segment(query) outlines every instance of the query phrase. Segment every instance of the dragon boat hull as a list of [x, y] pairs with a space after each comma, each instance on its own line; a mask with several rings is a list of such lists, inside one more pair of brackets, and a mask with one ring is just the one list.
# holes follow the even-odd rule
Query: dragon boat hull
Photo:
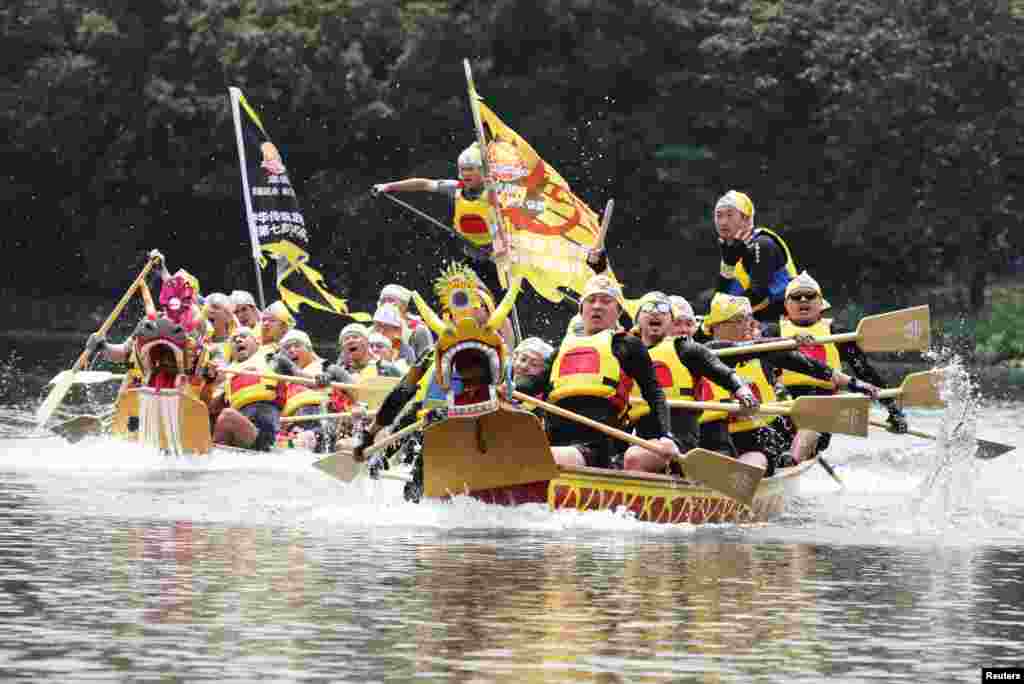
[[544, 502], [553, 509], [592, 511], [626, 509], [640, 521], [685, 524], [762, 522], [784, 511], [787, 501], [798, 493], [800, 477], [813, 467], [813, 460], [779, 470], [773, 477], [760, 480], [751, 506], [747, 506], [700, 483], [665, 475], [582, 467], [557, 466], [553, 461], [547, 439], [539, 419], [527, 412], [503, 405], [499, 410], [476, 418], [451, 418], [424, 429], [423, 460], [424, 497], [444, 499], [456, 494], [463, 494], [490, 504], [511, 506]]

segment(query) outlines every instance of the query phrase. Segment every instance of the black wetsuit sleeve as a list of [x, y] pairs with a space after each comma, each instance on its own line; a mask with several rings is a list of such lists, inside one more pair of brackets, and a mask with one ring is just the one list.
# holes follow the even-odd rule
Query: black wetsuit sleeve
[[385, 398], [378, 410], [374, 422], [379, 426], [386, 426], [392, 423], [405, 405], [410, 400], [416, 395], [419, 382], [430, 368], [434, 358], [434, 350], [430, 349], [422, 355], [415, 365], [411, 367]]
[[650, 407], [651, 415], [656, 417], [661, 436], [671, 432], [670, 414], [663, 391], [657, 380], [649, 352], [640, 339], [631, 335], [620, 333], [615, 336], [612, 343], [612, 351], [618, 360], [624, 372], [630, 376], [638, 386], [642, 396]]
[[[828, 381], [832, 379], [833, 371], [829, 366], [814, 359], [810, 358], [795, 350], [761, 353], [762, 365], [768, 364], [772, 369], [784, 369], [804, 374], [822, 380]], [[766, 367], [765, 372], [769, 379], [773, 378], [773, 373]]]
[[728, 430], [728, 421], [724, 420], [719, 420], [706, 423], [700, 426], [700, 448], [707, 449], [736, 458], [737, 454], [734, 444], [731, 439]]
[[705, 377], [731, 393], [736, 392], [743, 384], [738, 375], [706, 347], [685, 338], [676, 338], [675, 343], [676, 353], [681, 363], [688, 369], [695, 380], [699, 376]]
[[[781, 338], [781, 327], [778, 323], [772, 322], [761, 322], [761, 336], [764, 338]], [[758, 342], [763, 341], [770, 341], [768, 340], [757, 340]]]

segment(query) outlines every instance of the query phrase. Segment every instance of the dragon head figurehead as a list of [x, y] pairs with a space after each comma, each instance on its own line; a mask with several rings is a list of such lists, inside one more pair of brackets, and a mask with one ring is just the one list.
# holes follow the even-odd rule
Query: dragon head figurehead
[[[144, 382], [147, 386], [159, 389], [177, 387], [186, 376], [192, 375], [199, 366], [204, 350], [203, 338], [199, 335], [189, 332], [185, 326], [164, 314], [150, 313], [138, 323], [132, 336], [134, 356], [143, 375]], [[205, 331], [205, 325], [196, 325], [196, 330]]]
[[179, 269], [174, 275], [167, 278], [162, 283], [159, 300], [163, 315], [173, 322], [182, 326], [188, 334], [201, 327], [198, 303], [200, 292], [198, 279], [183, 269]]
[[[508, 351], [500, 332], [515, 302], [521, 287], [521, 277], [514, 277], [507, 292], [499, 305], [495, 306], [494, 298], [477, 276], [468, 266], [461, 264], [450, 264], [435, 281], [434, 289], [441, 306], [441, 315], [437, 314], [418, 293], [413, 292], [413, 299], [424, 321], [438, 337], [435, 352], [435, 382], [449, 393], [449, 415], [469, 412], [468, 406], [476, 403], [473, 397], [481, 397], [493, 403], [495, 386], [503, 380], [502, 371], [509, 358]], [[463, 391], [459, 396], [452, 392], [453, 378], [456, 374], [462, 379]]]

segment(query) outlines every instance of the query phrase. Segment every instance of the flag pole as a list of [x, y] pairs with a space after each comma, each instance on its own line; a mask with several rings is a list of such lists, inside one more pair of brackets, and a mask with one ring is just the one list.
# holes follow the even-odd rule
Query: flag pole
[[[497, 196], [489, 167], [486, 140], [478, 104], [478, 95], [476, 91], [469, 60], [464, 58], [463, 62], [472, 116], [478, 144], [480, 149], [482, 170], [485, 189], [488, 199], [489, 212], [488, 223], [493, 244], [500, 239], [505, 246], [507, 257], [501, 257], [505, 264], [500, 263], [496, 248], [492, 255], [499, 278], [499, 282], [503, 287], [508, 288], [509, 276], [506, 265], [511, 257], [511, 245], [503, 231], [500, 209], [497, 202]], [[516, 344], [523, 339], [516, 306], [512, 304], [512, 320]]]
[[239, 100], [242, 94], [240, 89], [232, 86], [229, 90], [229, 94], [239, 156], [243, 193], [243, 199], [251, 243], [257, 282], [260, 306], [263, 310], [266, 306], [260, 262], [261, 258], [261, 248], [255, 224], [252, 207], [243, 136], [240, 117]]

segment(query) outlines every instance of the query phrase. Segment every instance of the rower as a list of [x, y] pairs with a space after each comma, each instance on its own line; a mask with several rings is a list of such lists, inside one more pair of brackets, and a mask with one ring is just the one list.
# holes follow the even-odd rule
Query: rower
[[230, 362], [231, 337], [240, 324], [234, 314], [234, 306], [231, 299], [225, 293], [215, 292], [204, 297], [204, 309], [208, 325], [208, 333], [206, 343], [212, 358], [218, 358]]
[[731, 189], [716, 202], [714, 217], [721, 254], [720, 274], [715, 290], [722, 293], [745, 297], [751, 301], [754, 318], [760, 321], [776, 321], [784, 312], [785, 288], [797, 272], [789, 247], [779, 234], [765, 227], [753, 227], [754, 209], [751, 199], [745, 194]]
[[[739, 376], [702, 345], [695, 343], [688, 336], [676, 337], [670, 336], [674, 321], [674, 308], [670, 299], [661, 292], [650, 292], [642, 296], [637, 316], [639, 336], [650, 354], [658, 381], [668, 399], [694, 399], [694, 390], [705, 377], [728, 389], [740, 404], [752, 410], [759, 404], [754, 395]], [[698, 447], [700, 440], [698, 420], [701, 411], [670, 407], [671, 426], [677, 442], [684, 451]], [[666, 457], [637, 446], [630, 446], [624, 457], [624, 469], [651, 472], [678, 471], [678, 466], [668, 461]], [[646, 402], [631, 404], [628, 416], [640, 437], [649, 438], [655, 433], [658, 427]], [[639, 399], [639, 389], [634, 385], [631, 397]]]
[[404, 361], [407, 365], [415, 362], [416, 355], [413, 349], [403, 338], [403, 323], [399, 309], [393, 303], [387, 303], [379, 305], [373, 317], [372, 331], [385, 337], [393, 347], [394, 355], [390, 355], [384, 360], [393, 362], [396, 358]]
[[463, 238], [462, 247], [465, 254], [475, 262], [489, 288], [496, 291], [498, 285], [496, 267], [491, 259], [494, 245], [488, 222], [492, 209], [486, 196], [481, 151], [478, 143], [474, 142], [460, 153], [457, 161], [459, 180], [412, 178], [377, 184], [372, 189], [374, 193], [411, 192], [430, 192], [444, 194], [454, 202], [453, 226], [456, 232]]
[[[315, 354], [311, 340], [305, 332], [293, 328], [281, 339], [281, 348], [291, 365], [283, 360], [279, 365], [284, 374], [318, 380], [323, 379], [322, 385], [334, 380], [334, 377], [325, 377], [324, 360]], [[324, 412], [329, 399], [329, 394], [326, 390], [299, 383], [285, 383], [284, 390], [282, 417], [313, 415]], [[314, 450], [325, 444], [323, 429], [319, 423], [311, 422], [303, 424], [296, 424], [289, 430], [283, 431], [284, 441], [291, 445]], [[346, 374], [337, 382], [350, 382], [350, 377]]]
[[365, 379], [376, 376], [393, 377], [401, 377], [401, 372], [390, 362], [376, 358], [371, 354], [369, 346], [369, 332], [366, 327], [358, 323], [350, 323], [343, 328], [339, 336], [340, 352], [338, 364], [358, 379]]
[[[731, 416], [725, 412], [705, 411], [700, 418], [702, 447], [721, 450], [724, 438], [732, 443], [740, 459], [766, 467], [765, 477], [771, 476], [777, 467], [787, 464], [793, 437], [784, 425], [762, 416]], [[735, 367], [739, 375], [747, 381], [761, 402], [768, 403], [776, 401], [774, 385], [769, 379], [775, 377], [775, 368], [799, 372], [812, 377], [833, 382], [836, 386], [877, 397], [879, 390], [876, 386], [858, 381], [842, 372], [796, 351], [775, 351], [725, 357], [726, 363]], [[709, 313], [703, 321], [713, 338], [708, 345], [711, 349], [737, 346], [753, 339], [756, 322], [748, 299], [719, 293], [713, 297]], [[708, 381], [701, 392], [701, 399], [720, 401], [727, 398], [727, 391]], [[725, 428], [728, 433], [727, 438], [721, 433]]]
[[[265, 451], [269, 451], [275, 444], [279, 429], [282, 406], [282, 391], [277, 380], [263, 378], [258, 375], [234, 374], [229, 375], [222, 372], [216, 378], [224, 384], [224, 399], [228, 405], [217, 415], [213, 436], [214, 443]], [[238, 329], [232, 339], [232, 362], [226, 369], [252, 371], [257, 374], [274, 373], [291, 370], [291, 366], [259, 346], [255, 333], [252, 329], [244, 327]]]
[[[786, 289], [785, 316], [776, 324], [765, 325], [765, 337], [781, 336], [809, 343], [814, 338], [849, 332], [821, 315], [829, 306], [817, 281], [805, 271], [789, 283]], [[844, 343], [819, 345], [807, 344], [800, 347], [799, 351], [808, 357], [816, 359], [834, 369], [841, 369], [845, 363], [854, 378], [878, 386], [886, 386], [885, 380], [871, 364], [855, 341]], [[781, 381], [790, 397], [830, 395], [835, 393], [835, 385], [830, 381], [821, 380], [801, 373], [787, 370], [782, 373]], [[827, 448], [831, 434], [798, 429], [794, 446], [797, 460], [803, 460]], [[908, 428], [906, 418], [894, 399], [881, 399], [889, 412], [888, 421], [890, 431], [898, 434], [905, 433]]]
[[234, 309], [234, 313], [241, 325], [250, 328], [255, 331], [258, 331], [260, 324], [260, 311], [256, 304], [252, 294], [246, 291], [240, 290], [234, 290], [230, 296]]
[[385, 361], [392, 364], [403, 374], [409, 370], [409, 363], [404, 359], [398, 357], [398, 353], [390, 339], [381, 333], [375, 331], [370, 333], [368, 340], [369, 349], [372, 355], [378, 360]]
[[523, 340], [515, 349], [513, 353], [513, 380], [517, 390], [540, 399], [545, 399], [545, 390], [550, 374], [550, 365], [555, 352], [554, 348], [544, 340], [538, 337], [531, 337]]
[[267, 306], [261, 315], [260, 322], [260, 350], [275, 353], [280, 349], [280, 342], [284, 335], [295, 326], [296, 321], [283, 302], [279, 300]]
[[378, 308], [385, 304], [392, 304], [398, 308], [402, 321], [402, 341], [406, 343], [413, 349], [413, 361], [429, 350], [433, 344], [433, 339], [429, 329], [419, 317], [410, 313], [409, 308], [412, 295], [411, 291], [398, 284], [388, 284], [381, 291], [378, 301]]
[[699, 327], [692, 305], [684, 297], [677, 295], [672, 295], [668, 297], [672, 307], [672, 320], [668, 335], [676, 337], [682, 337], [693, 338]]
[[[650, 434], [658, 443], [679, 453], [670, 428], [670, 418], [663, 391], [657, 380], [651, 358], [642, 341], [618, 329], [618, 319], [625, 305], [620, 286], [608, 276], [594, 276], [586, 284], [580, 302], [582, 329], [580, 334], [570, 331], [561, 344], [553, 364], [550, 379], [549, 401], [585, 417], [607, 424], [620, 424], [626, 412], [629, 393], [634, 382], [639, 385], [642, 396], [653, 409]], [[608, 436], [598, 430], [549, 414], [548, 430], [554, 458], [560, 465], [582, 465], [607, 468], [612, 467], [613, 447]]]

